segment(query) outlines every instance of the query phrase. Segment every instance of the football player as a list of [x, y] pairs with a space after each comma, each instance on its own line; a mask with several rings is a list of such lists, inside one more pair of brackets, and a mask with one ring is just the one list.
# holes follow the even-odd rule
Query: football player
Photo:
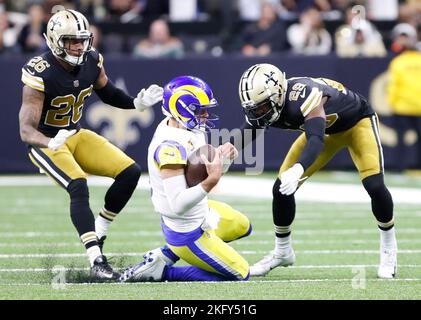
[[[102, 247], [109, 225], [127, 203], [136, 187], [141, 173], [139, 165], [124, 153], [101, 136], [89, 130], [81, 128], [80, 122], [85, 100], [95, 91], [102, 101], [117, 108], [143, 110], [162, 100], [163, 89], [155, 84], [146, 89], [142, 89], [135, 99], [117, 88], [108, 78], [103, 67], [103, 57], [91, 46], [93, 38], [87, 19], [79, 12], [72, 10], [63, 10], [54, 14], [49, 20], [45, 37], [49, 51], [33, 58], [22, 68], [23, 96], [19, 116], [21, 140], [27, 144], [29, 157], [33, 163], [53, 179], [56, 183], [67, 191], [70, 197], [70, 211], [71, 219], [87, 252], [91, 267], [91, 274], [94, 279], [115, 279], [118, 275], [113, 270], [102, 253]], [[88, 188], [86, 179], [88, 174], [111, 177], [115, 180], [106, 193], [104, 205], [96, 220], [90, 208]]]
[[[249, 266], [246, 260], [226, 243], [250, 235], [252, 228], [248, 218], [225, 203], [209, 200], [207, 195], [218, 182], [222, 175], [228, 168], [230, 161], [223, 161], [223, 156], [232, 161], [239, 153], [231, 143], [218, 146], [214, 160], [210, 162], [203, 158], [209, 176], [205, 180], [193, 187], [188, 188], [184, 172], [188, 157], [200, 147], [206, 144], [205, 131], [214, 128], [217, 117], [209, 113], [217, 104], [210, 87], [201, 79], [190, 76], [180, 76], [168, 83], [164, 89], [164, 101], [162, 109], [166, 118], [158, 125], [148, 149], [148, 166], [152, 196], [151, 196], [155, 211], [161, 215], [161, 224], [167, 245], [151, 251], [144, 256], [145, 260], [137, 265], [126, 269], [120, 278], [120, 282], [139, 281], [238, 281], [247, 280], [249, 276]], [[172, 266], [180, 258], [191, 266]]]
[[324, 166], [341, 148], [347, 148], [358, 171], [363, 185], [371, 199], [372, 211], [377, 221], [380, 234], [380, 264], [378, 270], [378, 278], [394, 278], [397, 267], [397, 245], [395, 234], [392, 197], [385, 185], [384, 180], [383, 155], [379, 135], [377, 116], [365, 98], [359, 94], [350, 90], [340, 83], [329, 79], [321, 78], [297, 77], [286, 79], [285, 74], [275, 66], [268, 64], [257, 64], [244, 71], [239, 83], [239, 95], [249, 129], [270, 127], [303, 131], [291, 147], [280, 168], [278, 176], [273, 186], [273, 198], [272, 209], [276, 240], [274, 251], [249, 268], [251, 275], [258, 276], [266, 275], [270, 270], [278, 266], [288, 266], [294, 264], [295, 256], [291, 242], [291, 225], [294, 219], [296, 208], [294, 193], [304, 180]]

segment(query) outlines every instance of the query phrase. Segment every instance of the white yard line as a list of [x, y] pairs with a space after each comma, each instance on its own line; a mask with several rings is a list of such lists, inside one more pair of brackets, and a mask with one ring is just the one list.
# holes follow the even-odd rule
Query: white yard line
[[[307, 283], [338, 282], [351, 282], [354, 280], [351, 278], [333, 279], [307, 279], [273, 280], [263, 280], [263, 277], [262, 280], [238, 281], [231, 281], [211, 282], [205, 281], [199, 282], [195, 282], [200, 285], [203, 284], [210, 284], [222, 286], [234, 284], [243, 285], [247, 285], [252, 284], [261, 285], [267, 283]], [[63, 287], [82, 286], [142, 286], [142, 283], [65, 283]], [[364, 281], [371, 282], [381, 282], [385, 283], [392, 282], [421, 282], [421, 278], [397, 278], [395, 279], [367, 279]], [[0, 281], [0, 286], [8, 286], [12, 287], [17, 286], [51, 286], [51, 284], [45, 283], [1, 283]], [[167, 286], [171, 283], [167, 282], [154, 282], [150, 284], [157, 286]], [[175, 284], [184, 284], [188, 286], [192, 286], [192, 282], [172, 282]]]
[[[339, 228], [333, 229], [300, 229], [292, 231], [294, 234], [299, 235], [341, 235], [350, 234], [348, 235], [374, 234], [378, 235], [379, 230], [375, 227], [370, 228], [363, 228], [343, 229]], [[65, 231], [61, 232], [49, 231], [45, 230], [44, 232], [38, 231], [34, 232], [30, 231], [24, 232], [0, 232], [0, 238], [32, 238], [55, 237], [77, 237], [76, 232], [71, 232]], [[162, 231], [143, 231], [114, 231], [111, 233], [115, 236], [127, 236], [140, 237], [163, 236]], [[397, 232], [400, 234], [419, 234], [421, 229], [419, 228], [397, 228]], [[273, 235], [275, 231], [269, 230], [253, 230], [252, 235], [256, 236]]]
[[[339, 183], [322, 183], [308, 181], [296, 192], [296, 199], [299, 201], [332, 202], [359, 203], [369, 203], [370, 199], [362, 186], [362, 185]], [[268, 199], [272, 199], [272, 193], [273, 179], [252, 177], [248, 176], [241, 177], [225, 176], [212, 193], [220, 195], [253, 198]], [[48, 178], [41, 175], [35, 176], [8, 176], [0, 177], [0, 186], [46, 186], [55, 184]], [[416, 188], [389, 187], [395, 203], [402, 203], [421, 204], [421, 190]], [[112, 183], [112, 179], [108, 178], [90, 176], [88, 179], [88, 184], [94, 186], [108, 186]], [[149, 180], [145, 174], [139, 182], [138, 188], [149, 190]]]
[[[47, 268], [1, 268], [0, 273], [19, 273], [40, 272], [47, 272], [70, 271], [87, 271], [91, 269], [87, 268], [76, 267], [78, 268], [53, 268], [55, 269]], [[377, 268], [379, 265], [300, 265], [296, 266], [291, 266], [287, 269], [342, 269], [365, 268]], [[413, 268], [417, 269], [421, 268], [421, 265], [399, 265], [399, 268]]]
[[[0, 259], [25, 258], [67, 258], [82, 257], [86, 257], [86, 253], [31, 253], [27, 254], [0, 254]], [[379, 250], [297, 250], [296, 253], [299, 254], [379, 254]], [[126, 256], [143, 256], [144, 252], [113, 253], [111, 252], [106, 254], [109, 256], [117, 257]], [[238, 253], [245, 255], [260, 254], [264, 254], [268, 252], [261, 250], [239, 250]], [[421, 250], [399, 250], [397, 254], [417, 254], [421, 253]]]
[[[0, 248], [47, 248], [70, 247], [80, 247], [83, 245], [79, 242], [47, 242], [25, 243], [18, 243], [0, 242]], [[354, 240], [345, 239], [329, 240], [306, 240], [294, 239], [292, 244], [308, 244], [321, 245], [344, 244], [352, 245], [369, 244], [378, 244], [380, 240], [364, 240], [360, 239]], [[235, 246], [266, 245], [271, 245], [275, 242], [272, 240], [250, 240], [242, 239], [231, 244]], [[140, 241], [122, 241], [115, 239], [111, 241], [113, 245], [122, 245], [133, 246], [140, 245]], [[414, 244], [421, 243], [421, 239], [403, 239], [400, 237], [398, 241], [399, 244], [407, 243]], [[147, 244], [153, 246], [158, 246], [163, 245], [163, 241], [148, 241]]]

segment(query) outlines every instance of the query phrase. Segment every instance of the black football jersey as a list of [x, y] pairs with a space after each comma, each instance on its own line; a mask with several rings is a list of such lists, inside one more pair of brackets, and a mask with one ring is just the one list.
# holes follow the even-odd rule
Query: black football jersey
[[340, 83], [336, 81], [324, 78], [297, 77], [288, 79], [288, 87], [286, 93], [285, 104], [279, 119], [270, 126], [286, 129], [299, 130], [304, 130], [304, 119], [312, 110], [318, 106], [323, 96], [329, 98], [324, 105], [324, 109], [326, 116], [326, 134], [331, 134], [347, 130], [352, 127], [360, 120], [375, 113], [371, 106], [363, 96], [348, 89]]
[[91, 95], [93, 89], [93, 85], [98, 78], [102, 67], [103, 61], [102, 55], [94, 50], [87, 53], [86, 61], [81, 66], [76, 66], [72, 72], [67, 71], [57, 60], [54, 56], [51, 51], [49, 51], [28, 61], [22, 68], [22, 82], [26, 85], [45, 94], [44, 104], [40, 121], [37, 129], [48, 137], [54, 137], [60, 129], [80, 129], [79, 122], [82, 116], [84, 103], [85, 99]]

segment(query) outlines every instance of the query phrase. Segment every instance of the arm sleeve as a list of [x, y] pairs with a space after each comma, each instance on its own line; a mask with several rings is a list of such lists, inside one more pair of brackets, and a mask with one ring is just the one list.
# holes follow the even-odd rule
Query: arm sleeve
[[173, 212], [181, 217], [186, 212], [197, 204], [206, 197], [207, 193], [202, 187], [201, 183], [193, 187], [188, 188], [186, 180], [184, 175], [179, 175], [174, 177], [168, 178], [163, 180], [163, 185], [166, 196], [167, 196], [170, 207]]
[[135, 109], [133, 101], [134, 99], [133, 97], [127, 94], [122, 90], [116, 87], [112, 82], [113, 81], [108, 80], [106, 85], [100, 89], [96, 89], [95, 91], [100, 99], [105, 103], [120, 109]]
[[326, 124], [324, 119], [320, 117], [316, 117], [304, 122], [304, 125], [307, 142], [303, 150], [302, 151], [298, 161], [303, 167], [305, 171], [314, 161], [315, 161], [322, 150], [324, 145], [324, 137]]

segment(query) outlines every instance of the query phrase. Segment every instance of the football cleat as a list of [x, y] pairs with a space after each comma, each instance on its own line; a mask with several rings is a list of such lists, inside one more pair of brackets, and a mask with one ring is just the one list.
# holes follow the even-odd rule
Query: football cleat
[[291, 247], [290, 250], [284, 255], [278, 255], [274, 253], [274, 251], [271, 252], [261, 260], [256, 263], [250, 267], [250, 276], [264, 276], [270, 272], [273, 269], [279, 266], [283, 266], [285, 267], [293, 265], [295, 262], [295, 255], [294, 251]]
[[156, 252], [149, 252], [144, 255], [145, 260], [142, 262], [134, 266], [130, 266], [124, 270], [118, 280], [120, 282], [144, 282], [161, 281], [164, 271], [167, 262], [163, 259], [163, 255], [159, 248], [160, 253]]
[[105, 240], [106, 240], [107, 236], [103, 236], [99, 239], [98, 240], [98, 245], [102, 254], [103, 251], [103, 248]]
[[110, 265], [109, 264], [106, 257], [102, 255], [96, 258], [92, 267], [91, 268], [91, 279], [94, 281], [100, 281], [115, 280], [119, 278], [120, 274], [114, 271]]
[[393, 279], [395, 276], [397, 272], [397, 249], [381, 249], [380, 256], [380, 264], [378, 270], [378, 278], [385, 279]]

